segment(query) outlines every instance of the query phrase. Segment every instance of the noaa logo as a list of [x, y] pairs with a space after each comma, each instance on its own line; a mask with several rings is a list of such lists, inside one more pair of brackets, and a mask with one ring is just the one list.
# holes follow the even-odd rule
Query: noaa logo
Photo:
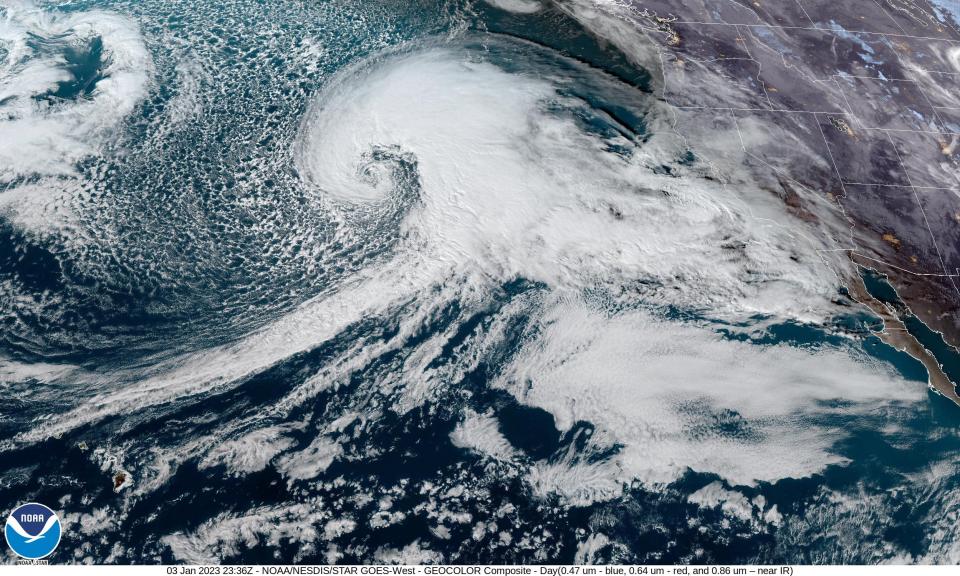
[[56, 513], [46, 506], [36, 503], [28, 503], [18, 507], [6, 518], [5, 535], [8, 544], [15, 554], [23, 558], [33, 560], [44, 558], [53, 552], [59, 544], [61, 537], [61, 524]]

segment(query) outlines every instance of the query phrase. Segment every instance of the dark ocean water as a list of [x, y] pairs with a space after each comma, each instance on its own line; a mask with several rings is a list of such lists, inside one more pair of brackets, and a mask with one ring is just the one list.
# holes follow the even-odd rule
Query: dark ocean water
[[[430, 265], [421, 263], [347, 302], [329, 323], [311, 305], [332, 300], [370, 270], [389, 270], [395, 255], [423, 240], [408, 215], [430, 204], [428, 161], [396, 144], [378, 141], [354, 176], [365, 184], [394, 186], [383, 202], [342, 206], [317, 194], [298, 155], [309, 118], [335, 106], [321, 98], [331, 86], [377, 75], [379, 61], [416, 68], [418, 50], [449, 49], [462, 60], [448, 70], [477, 70], [491, 78], [549, 78], [556, 86], [542, 112], [568, 120], [545, 139], [561, 143], [570, 126], [615, 166], [640, 156], [655, 133], [653, 74], [556, 7], [518, 15], [481, 2], [114, 2], [97, 0], [60, 6], [10, 4], [0, 14], [29, 33], [28, 59], [54, 58], [59, 75], [42, 89], [0, 104], [27, 130], [57, 122], [101, 143], [96, 154], [54, 154], [32, 167], [2, 173], [7, 202], [0, 213], [0, 383], [0, 510], [35, 500], [59, 511], [66, 530], [51, 563], [302, 562], [665, 563], [956, 562], [960, 557], [952, 526], [960, 510], [960, 412], [926, 388], [924, 367], [873, 336], [877, 320], [849, 305], [820, 323], [763, 313], [730, 319], [706, 304], [657, 298], [682, 291], [655, 274], [563, 292], [536, 274], [499, 273], [513, 261], [484, 259], [521, 239], [457, 254], [483, 273], [445, 276], [415, 291], [389, 292]], [[560, 322], [543, 311], [580, 296], [602, 318], [649, 317], [659, 333], [676, 324], [701, 331], [712, 345], [850, 358], [851, 372], [818, 374], [809, 405], [796, 414], [712, 402], [729, 385], [706, 378], [692, 383], [705, 394], [675, 401], [682, 442], [652, 426], [641, 444], [654, 447], [638, 460], [631, 438], [611, 433], [607, 421], [563, 417], [535, 395], [545, 383], [513, 376]], [[689, 456], [698, 446], [744, 447], [743, 459], [792, 453], [781, 419], [830, 448], [795, 454], [816, 461], [797, 473], [779, 458], [754, 482]], [[706, 169], [694, 145], [658, 159], [657, 175], [681, 180]], [[907, 327], [959, 379], [960, 355], [911, 315]], [[908, 393], [879, 401], [857, 383], [862, 365], [878, 381], [897, 381]], [[800, 382], [771, 372], [757, 403], [774, 405]], [[660, 443], [679, 472], [666, 480], [640, 477], [655, 464]], [[589, 208], [610, 217], [610, 229], [631, 218], [628, 201]], [[576, 230], [537, 237], [537, 255]], [[873, 295], [896, 302], [879, 277], [866, 276]], [[577, 169], [577, 154], [542, 171], [554, 175]], [[666, 392], [688, 380], [683, 371], [655, 383]], [[131, 70], [144, 73], [108, 93], [106, 87]], [[638, 186], [625, 193], [669, 198], [670, 193]], [[600, 398], [608, 366], [596, 365]], [[17, 206], [41, 205], [39, 220]], [[693, 278], [692, 286], [709, 292], [709, 279]], [[441, 240], [454, 246], [459, 238], [444, 229]], [[22, 73], [22, 62], [2, 70], [7, 76]], [[131, 113], [111, 124], [129, 99]], [[55, 23], [31, 20], [38, 9]], [[374, 310], [353, 315], [356, 301]], [[295, 329], [274, 328], [291, 317]], [[504, 220], [515, 208], [504, 198]], [[72, 172], [49, 169], [65, 161]], [[569, 267], [588, 269], [588, 257]], [[465, 87], [464, 101], [480, 90]]]

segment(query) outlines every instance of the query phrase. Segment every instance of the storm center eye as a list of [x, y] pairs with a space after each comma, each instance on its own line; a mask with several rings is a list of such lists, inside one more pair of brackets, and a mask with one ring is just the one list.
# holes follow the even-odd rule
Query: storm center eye
[[289, 2], [191, 0], [47, 2], [2, 0], [0, 8], [0, 507], [9, 510], [3, 535], [18, 563], [175, 564], [278, 573], [339, 564], [380, 564], [351, 572], [408, 573], [381, 565], [444, 565], [431, 572], [522, 574], [599, 576], [588, 564], [609, 564], [607, 573], [693, 574], [783, 572], [795, 564], [957, 563], [959, 345], [960, 183], [960, 27], [951, 2], [923, 0], [736, 2], [722, 0], [419, 0], [415, 2]]

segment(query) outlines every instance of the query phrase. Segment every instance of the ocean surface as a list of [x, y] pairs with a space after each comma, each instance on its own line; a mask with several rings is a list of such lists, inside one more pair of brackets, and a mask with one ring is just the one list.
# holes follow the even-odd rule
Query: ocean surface
[[[617, 47], [635, 30], [533, 0], [419, 2], [91, 1], [0, 3], [0, 436], [0, 510], [33, 500], [59, 511], [64, 536], [50, 563], [482, 562], [791, 563], [960, 562], [959, 409], [929, 390], [924, 366], [875, 337], [880, 321], [850, 300], [836, 271], [845, 264], [779, 202], [674, 130], [677, 114], [652, 88], [657, 74]], [[960, 355], [912, 315], [907, 328], [959, 379]], [[879, 274], [863, 271], [872, 295], [897, 307], [898, 296]]]

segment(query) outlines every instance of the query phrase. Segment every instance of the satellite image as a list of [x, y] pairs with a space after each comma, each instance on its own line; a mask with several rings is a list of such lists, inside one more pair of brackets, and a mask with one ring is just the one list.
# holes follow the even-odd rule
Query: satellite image
[[960, 564], [960, 12], [954, 0], [0, 0], [0, 509], [31, 511], [7, 526], [6, 565], [28, 556], [11, 548], [56, 533], [51, 564], [641, 564]]

